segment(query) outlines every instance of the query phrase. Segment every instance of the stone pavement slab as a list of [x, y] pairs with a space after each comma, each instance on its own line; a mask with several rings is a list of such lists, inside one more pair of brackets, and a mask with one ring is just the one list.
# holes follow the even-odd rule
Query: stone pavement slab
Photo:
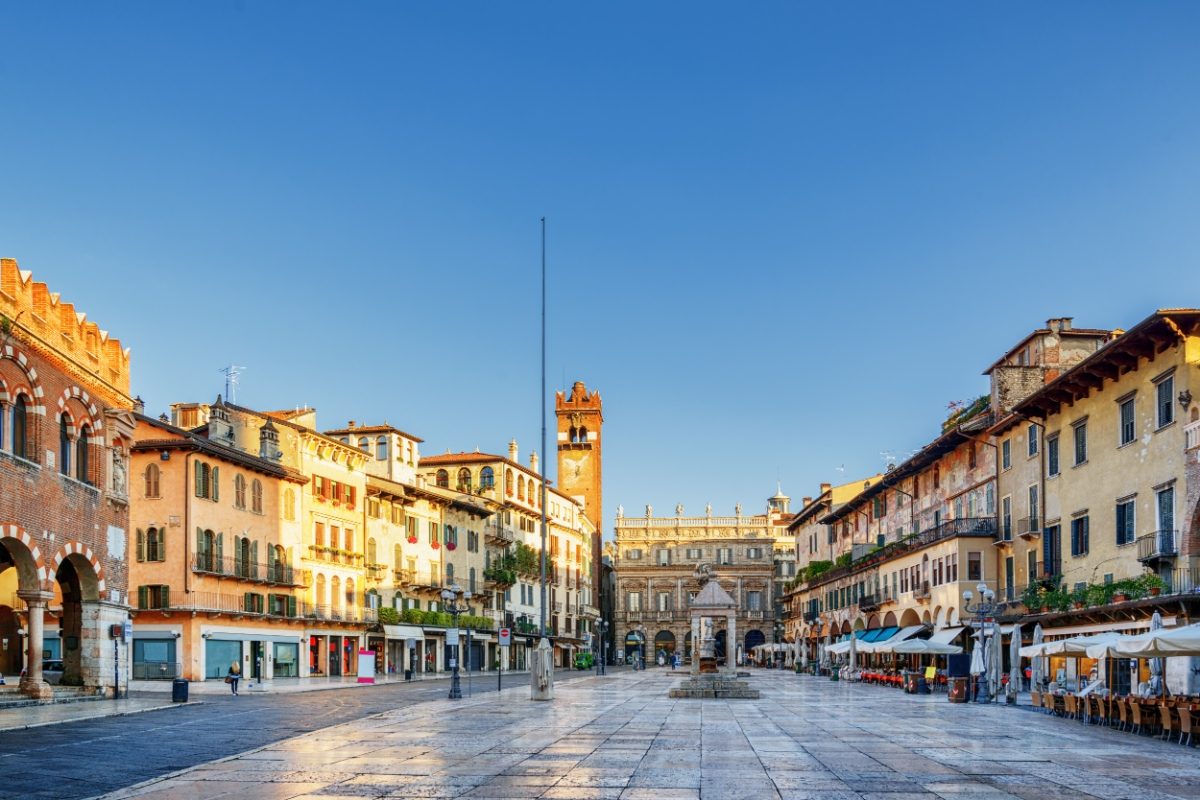
[[750, 680], [763, 696], [760, 700], [668, 699], [669, 683], [653, 673], [629, 673], [559, 684], [555, 702], [531, 703], [525, 687], [456, 702], [440, 698], [320, 730], [108, 795], [109, 800], [159, 800], [262, 797], [283, 800], [332, 800], [336, 798], [556, 798], [636, 800], [744, 798], [748, 800], [988, 800], [1086, 798], [1160, 800], [1200, 797], [1200, 756], [1195, 749], [1047, 716], [1024, 708], [951, 704], [942, 696], [912, 696], [884, 687], [864, 686], [772, 671], [754, 674]]

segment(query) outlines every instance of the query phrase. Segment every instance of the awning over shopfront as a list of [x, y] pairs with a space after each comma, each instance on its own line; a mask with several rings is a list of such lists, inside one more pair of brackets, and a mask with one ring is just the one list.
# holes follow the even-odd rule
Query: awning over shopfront
[[956, 626], [935, 631], [928, 641], [940, 644], [951, 644], [962, 633], [965, 628], [964, 626]]
[[876, 637], [875, 641], [866, 644], [860, 650], [865, 653], [890, 653], [894, 646], [910, 638], [924, 629], [925, 625], [911, 625], [902, 629], [893, 627], [880, 630], [888, 635]]
[[425, 633], [420, 627], [409, 625], [389, 625], [385, 624], [383, 627], [386, 639], [403, 640], [421, 640], [425, 638]]

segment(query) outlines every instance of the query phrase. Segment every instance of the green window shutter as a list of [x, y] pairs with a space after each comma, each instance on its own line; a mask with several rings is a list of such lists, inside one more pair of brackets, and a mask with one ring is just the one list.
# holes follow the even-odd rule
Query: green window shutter
[[148, 586], [138, 586], [138, 609], [146, 609], [148, 605]]
[[145, 559], [145, 534], [144, 530], [139, 528], [136, 532], [136, 560], [142, 563]]
[[216, 544], [216, 552], [215, 557], [217, 562], [215, 571], [222, 572], [223, 564], [223, 533], [218, 533], [215, 538]]
[[170, 588], [168, 585], [161, 585], [161, 608], [170, 608], [169, 592]]
[[232, 540], [234, 555], [234, 571], [236, 575], [241, 575], [243, 566], [242, 561], [242, 553], [240, 545], [239, 547], [240, 538], [235, 535]]
[[249, 567], [251, 578], [257, 578], [258, 576], [257, 572], [259, 563], [258, 554], [258, 542], [256, 540], [250, 544], [250, 563]]
[[196, 462], [195, 467], [194, 479], [195, 485], [195, 497], [205, 497], [203, 478], [203, 464]]
[[290, 617], [296, 617], [296, 597], [290, 594], [287, 598], [287, 615]]
[[158, 536], [158, 545], [159, 561], [166, 561], [166, 543], [167, 541], [166, 528], [160, 528]]
[[219, 468], [214, 466], [211, 471], [211, 498], [214, 502], [219, 500]]

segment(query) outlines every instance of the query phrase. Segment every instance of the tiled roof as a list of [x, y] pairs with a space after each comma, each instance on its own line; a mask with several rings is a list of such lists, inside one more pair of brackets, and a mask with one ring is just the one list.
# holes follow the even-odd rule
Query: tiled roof
[[325, 431], [325, 435], [333, 437], [344, 435], [390, 433], [395, 433], [417, 443], [423, 443], [424, 439], [408, 433], [389, 425], [384, 424], [382, 425], [361, 425], [345, 428], [333, 429]]
[[205, 453], [212, 456], [271, 476], [302, 483], [307, 482], [307, 478], [300, 472], [289, 467], [213, 441], [193, 431], [187, 431], [154, 418], [135, 413], [135, 419], [175, 436], [168, 438], [144, 439], [135, 440], [130, 449], [134, 452], [160, 452], [166, 450], [187, 449]]

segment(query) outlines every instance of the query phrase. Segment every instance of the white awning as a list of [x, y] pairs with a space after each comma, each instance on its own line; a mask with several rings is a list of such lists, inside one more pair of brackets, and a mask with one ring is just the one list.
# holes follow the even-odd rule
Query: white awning
[[[1044, 637], [1067, 637], [1079, 635], [1113, 631], [1119, 632], [1145, 630], [1149, 630], [1150, 618], [1145, 619], [1085, 624], [1061, 627], [1044, 627], [1043, 631]], [[1173, 627], [1179, 623], [1176, 617], [1170, 616], [1163, 616], [1164, 627]]]
[[416, 640], [420, 640], [424, 639], [424, 632], [420, 627], [409, 625], [389, 625], [385, 624], [383, 626], [386, 639], [406, 640], [411, 639]]
[[965, 628], [961, 626], [946, 628], [941, 630], [935, 631], [928, 641], [940, 644], [948, 644], [954, 641]]

